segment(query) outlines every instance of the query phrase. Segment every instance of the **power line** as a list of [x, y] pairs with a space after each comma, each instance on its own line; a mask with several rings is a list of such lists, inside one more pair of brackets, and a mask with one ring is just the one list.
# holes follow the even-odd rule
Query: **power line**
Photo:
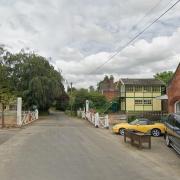
[[[171, 4], [172, 1], [175, 1], [173, 0], [168, 1], [165, 5], [164, 4], [163, 10], [167, 8], [168, 8], [169, 4]], [[151, 9], [153, 9], [153, 10], [157, 8], [155, 7]], [[142, 18], [143, 19], [145, 19], [143, 18], [147, 16], [146, 15]], [[155, 15], [153, 18], [155, 18], [157, 16]], [[147, 23], [145, 24], [143, 25], [145, 25], [149, 24]], [[159, 4], [157, 7], [161, 4], [157, 3], [158, 4]], [[136, 27], [137, 27], [137, 26], [136, 25]]]
[[[143, 19], [144, 19], [149, 15], [160, 5], [162, 0], [160, 0], [149, 10], [148, 10], [146, 14], [141, 18], [140, 17], [140, 21], [139, 19], [138, 22], [134, 24], [130, 30], [130, 31], [137, 27], [139, 23], [140, 24], [141, 23]], [[171, 0], [171, 1], [172, 1], [173, 0]]]
[[89, 74], [93, 73], [100, 69], [107, 63], [110, 61], [116, 56], [124, 49], [134, 41], [148, 29], [162, 17], [168, 12], [175, 6], [180, 2], [180, 0], [177, 0], [175, 3], [162, 13], [159, 17], [155, 19], [141, 31], [138, 33], [130, 40], [121, 47], [119, 51], [115, 53], [106, 61], [95, 69], [96, 70], [91, 71]]
[[[136, 23], [132, 25], [130, 29], [126, 34], [130, 34], [132, 30], [133, 31], [136, 27], [140, 26], [138, 25], [141, 24], [142, 21], [149, 15], [160, 5], [162, 0], [159, 0], [156, 4], [147, 11], [144, 16], [139, 19]], [[121, 49], [121, 47], [120, 47], [116, 49], [116, 51], [120, 51], [118, 50]], [[169, 5], [169, 3], [173, 0], [169, 0], [171, 1], [167, 4]], [[120, 42], [122, 41], [121, 39]]]

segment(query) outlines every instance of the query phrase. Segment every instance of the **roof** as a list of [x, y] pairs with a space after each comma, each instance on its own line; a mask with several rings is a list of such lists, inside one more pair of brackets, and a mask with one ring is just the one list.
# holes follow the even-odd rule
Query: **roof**
[[168, 88], [170, 86], [174, 78], [175, 77], [178, 70], [179, 68], [180, 70], [180, 63], [179, 63], [173, 76], [169, 82], [168, 83]]
[[150, 79], [136, 79], [123, 78], [119, 80], [121, 81], [120, 82], [123, 84], [128, 85], [165, 85], [164, 82], [163, 82], [160, 80], [152, 78]]
[[168, 100], [168, 96], [165, 94], [166, 95], [158, 96], [157, 95], [156, 99], [161, 100]]

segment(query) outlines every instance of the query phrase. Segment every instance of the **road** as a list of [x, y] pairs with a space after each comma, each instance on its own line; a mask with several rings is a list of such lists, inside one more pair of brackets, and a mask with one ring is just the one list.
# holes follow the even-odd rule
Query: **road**
[[[142, 150], [142, 152], [133, 147], [133, 148], [127, 146], [120, 141], [119, 137], [112, 134], [107, 130], [103, 129], [96, 129], [84, 120], [70, 118], [63, 114], [57, 112], [47, 117], [46, 117], [24, 128], [6, 142], [0, 145], [0, 179], [5, 180], [109, 180], [114, 179], [129, 180], [133, 179], [146, 180], [179, 180], [180, 175], [179, 170], [180, 164], [176, 161], [166, 161], [170, 164], [162, 164], [155, 158], [146, 156], [150, 150]], [[177, 162], [174, 166], [173, 163]]]

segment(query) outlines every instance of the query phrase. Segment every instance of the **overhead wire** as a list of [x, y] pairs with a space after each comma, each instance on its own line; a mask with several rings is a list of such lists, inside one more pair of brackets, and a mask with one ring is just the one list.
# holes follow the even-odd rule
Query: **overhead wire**
[[138, 33], [130, 40], [121, 47], [120, 46], [119, 50], [115, 53], [102, 64], [96, 68], [92, 71], [89, 72], [89, 74], [93, 73], [100, 69], [106, 64], [110, 61], [116, 56], [124, 49], [133, 42], [148, 29], [154, 24], [162, 17], [168, 12], [175, 6], [180, 2], [180, 0], [178, 0], [174, 3], [167, 9], [156, 18], [149, 24]]

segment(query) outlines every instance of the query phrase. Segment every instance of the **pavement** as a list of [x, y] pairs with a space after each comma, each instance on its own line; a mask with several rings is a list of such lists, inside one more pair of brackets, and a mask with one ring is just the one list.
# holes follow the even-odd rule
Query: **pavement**
[[150, 150], [146, 148], [139, 150], [128, 143], [125, 144], [122, 137], [112, 134], [110, 130], [95, 128], [85, 120], [78, 119], [69, 117], [60, 112], [56, 112], [35, 122], [32, 124], [17, 132], [0, 145], [0, 179], [5, 180], [87, 180], [109, 180], [114, 179], [129, 180], [133, 179], [146, 180], [180, 180], [180, 158], [173, 150], [168, 148], [164, 145], [164, 141], [162, 137], [152, 139], [152, 149]]
[[7, 141], [8, 140], [13, 136], [17, 134], [17, 132], [21, 131], [17, 128], [2, 128], [4, 129], [0, 129], [0, 145]]

